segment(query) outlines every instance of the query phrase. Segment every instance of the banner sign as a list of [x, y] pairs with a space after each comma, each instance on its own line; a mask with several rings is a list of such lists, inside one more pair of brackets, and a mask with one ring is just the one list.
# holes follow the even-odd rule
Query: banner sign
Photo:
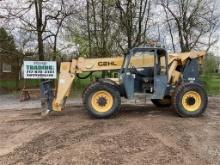
[[57, 70], [56, 61], [24, 61], [24, 78], [27, 79], [56, 79], [57, 75]]

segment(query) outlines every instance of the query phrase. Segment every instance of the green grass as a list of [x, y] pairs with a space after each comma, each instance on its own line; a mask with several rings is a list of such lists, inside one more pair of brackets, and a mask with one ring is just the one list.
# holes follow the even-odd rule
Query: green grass
[[12, 80], [0, 80], [0, 88], [11, 89], [17, 88], [16, 87], [16, 81]]
[[[20, 80], [19, 82], [16, 82], [16, 80], [0, 80], [0, 88], [11, 90], [16, 90], [16, 87], [20, 88], [19, 89], [23, 88], [24, 84], [24, 80]], [[26, 80], [25, 86], [28, 88], [38, 87], [39, 85], [39, 80]]]
[[218, 74], [210, 74], [208, 75], [201, 75], [201, 79], [204, 83], [206, 89], [209, 95], [220, 95], [220, 75]]

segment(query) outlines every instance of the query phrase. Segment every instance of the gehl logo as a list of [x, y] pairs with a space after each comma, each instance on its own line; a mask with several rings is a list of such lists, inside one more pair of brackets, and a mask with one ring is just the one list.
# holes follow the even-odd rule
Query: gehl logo
[[98, 66], [116, 66], [117, 64], [116, 65], [114, 61], [108, 62], [109, 61], [105, 61], [103, 62], [98, 62]]

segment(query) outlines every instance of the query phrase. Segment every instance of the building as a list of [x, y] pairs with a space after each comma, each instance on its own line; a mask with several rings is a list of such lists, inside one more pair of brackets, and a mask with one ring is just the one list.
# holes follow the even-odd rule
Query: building
[[3, 80], [14, 80], [18, 79], [19, 75], [19, 69], [18, 62], [16, 58], [16, 56], [12, 56], [8, 57], [8, 55], [4, 54], [0, 54], [0, 81]]

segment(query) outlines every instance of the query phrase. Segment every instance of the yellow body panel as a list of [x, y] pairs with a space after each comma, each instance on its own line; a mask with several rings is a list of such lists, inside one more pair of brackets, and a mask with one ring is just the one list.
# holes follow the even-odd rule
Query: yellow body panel
[[[77, 63], [75, 59], [71, 62], [74, 63], [77, 67], [76, 71], [74, 66], [73, 64], [71, 68], [71, 72], [77, 71], [75, 72], [79, 73], [89, 71], [96, 71], [113, 70], [117, 70], [121, 69], [123, 63], [124, 57], [119, 57], [103, 58], [99, 58], [87, 59], [80, 57], [77, 61]], [[143, 56], [135, 56], [131, 58], [131, 62], [129, 67], [135, 66], [136, 67], [153, 67], [154, 65], [154, 56], [150, 55], [145, 55]]]
[[59, 79], [58, 84], [56, 98], [53, 102], [53, 110], [56, 111], [61, 111], [62, 109], [62, 107], [63, 99], [69, 95], [70, 93], [70, 89], [73, 81], [75, 77], [75, 74], [71, 74], [70, 71], [69, 73], [71, 64], [70, 62], [64, 62], [62, 63], [61, 63]]
[[75, 72], [79, 73], [87, 71], [96, 71], [113, 70], [117, 70], [121, 69], [121, 68], [123, 61], [123, 57], [106, 58], [101, 58], [87, 59], [80, 57], [77, 62], [77, 71]]
[[183, 66], [186, 63], [187, 59], [191, 58], [190, 59], [198, 58], [200, 63], [201, 64], [206, 54], [206, 51], [190, 51], [192, 52], [179, 53], [175, 53], [169, 54], [168, 64], [170, 64], [174, 61], [176, 60], [182, 64]]

